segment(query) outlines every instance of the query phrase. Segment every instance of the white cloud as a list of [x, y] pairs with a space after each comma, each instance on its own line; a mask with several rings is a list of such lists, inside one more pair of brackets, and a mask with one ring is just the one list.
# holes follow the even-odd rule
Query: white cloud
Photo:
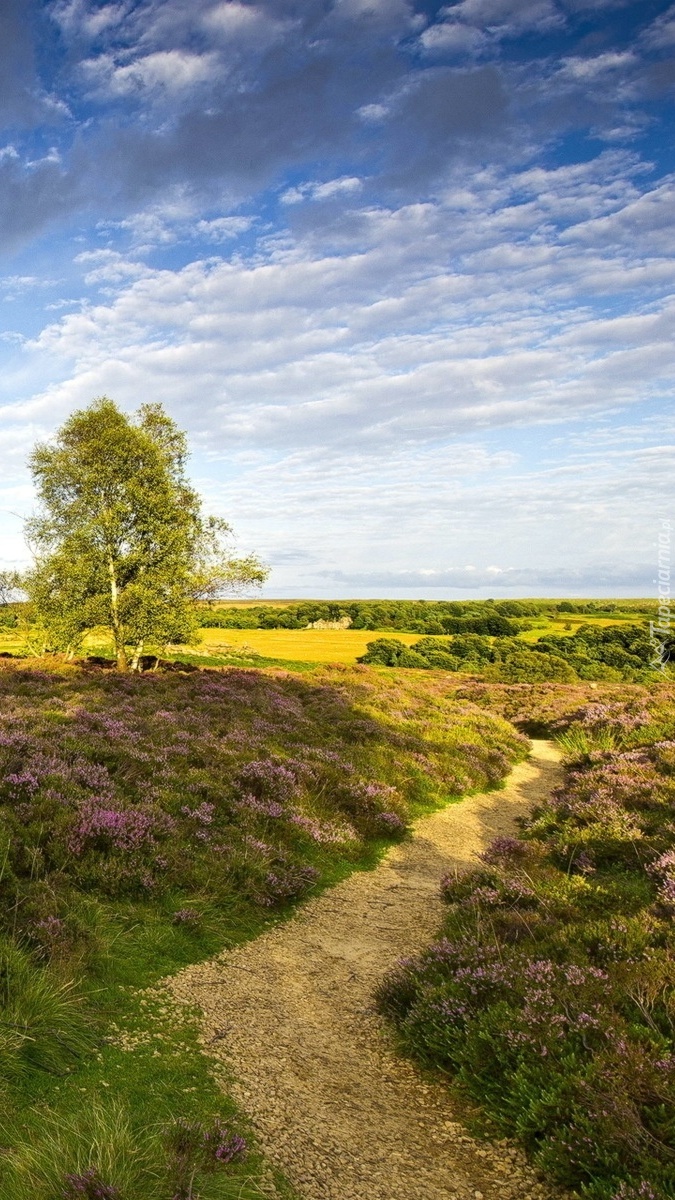
[[96, 92], [103, 92], [110, 96], [126, 96], [139, 93], [167, 93], [172, 94], [188, 91], [201, 84], [212, 81], [222, 69], [218, 55], [214, 52], [199, 54], [185, 50], [171, 49], [155, 51], [126, 63], [117, 61], [113, 55], [107, 53], [83, 63], [82, 69], [90, 84]]
[[350, 176], [344, 176], [321, 183], [317, 181], [308, 181], [288, 189], [281, 194], [281, 202], [289, 206], [306, 200], [320, 200], [332, 199], [339, 196], [357, 193], [362, 189], [363, 185], [361, 178]]
[[553, 0], [507, 0], [461, 0], [441, 11], [441, 14], [450, 18], [454, 21], [460, 21], [484, 31], [489, 31], [501, 37], [515, 36], [525, 31], [546, 31], [563, 25], [565, 20]]
[[226, 241], [237, 237], [251, 229], [255, 222], [255, 218], [248, 216], [229, 216], [198, 221], [194, 229], [195, 236], [214, 242]]
[[244, 4], [236, 0], [226, 0], [207, 11], [202, 16], [203, 23], [211, 35], [221, 39], [227, 44], [241, 42], [255, 45], [259, 48], [264, 48], [287, 35], [295, 27], [295, 22], [289, 19], [278, 19], [269, 12], [252, 4]]
[[368, 123], [376, 123], [386, 118], [390, 114], [390, 109], [387, 105], [380, 103], [371, 103], [361, 107], [356, 111], [362, 120]]
[[489, 42], [484, 32], [472, 25], [468, 25], [457, 21], [448, 21], [429, 26], [421, 35], [419, 40], [424, 50], [429, 54], [465, 54], [472, 55], [480, 52]]
[[84, 282], [90, 285], [105, 284], [118, 284], [130, 279], [136, 279], [148, 273], [144, 264], [127, 260], [119, 252], [108, 249], [82, 252], [75, 257], [75, 263], [85, 267]]
[[108, 4], [98, 7], [90, 7], [86, 0], [60, 0], [49, 8], [51, 16], [64, 31], [71, 36], [75, 34], [93, 40], [103, 32], [119, 25], [129, 13], [130, 3]]
[[608, 51], [598, 55], [585, 57], [572, 56], [562, 60], [561, 73], [577, 81], [591, 81], [615, 71], [633, 66], [638, 62], [634, 53], [630, 51], [620, 52]]
[[669, 9], [653, 21], [642, 34], [640, 40], [646, 49], [654, 50], [667, 49], [675, 44], [675, 5], [672, 5]]

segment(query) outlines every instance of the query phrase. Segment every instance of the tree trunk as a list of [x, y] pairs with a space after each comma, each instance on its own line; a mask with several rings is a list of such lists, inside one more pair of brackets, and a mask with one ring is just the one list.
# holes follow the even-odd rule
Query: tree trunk
[[130, 666], [130, 670], [134, 672], [138, 670], [140, 658], [143, 652], [144, 642], [142, 639], [137, 645], [134, 651]]
[[111, 614], [111, 621], [118, 671], [127, 672], [129, 668], [124, 638], [124, 632], [119, 616], [119, 603], [117, 583], [114, 563], [111, 553], [108, 557], [108, 567], [110, 582]]

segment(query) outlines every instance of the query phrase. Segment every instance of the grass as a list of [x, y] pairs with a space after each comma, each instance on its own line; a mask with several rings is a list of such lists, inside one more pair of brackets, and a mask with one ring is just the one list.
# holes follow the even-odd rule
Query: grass
[[[7, 1200], [61, 1200], [86, 1196], [125, 1200], [168, 1200], [189, 1195], [189, 1176], [202, 1200], [266, 1195], [268, 1171], [241, 1116], [215, 1086], [190, 1019], [152, 990], [162, 977], [252, 936], [288, 915], [303, 897], [375, 862], [392, 840], [404, 835], [406, 820], [470, 789], [497, 785], [524, 744], [506, 723], [454, 697], [443, 679], [357, 668], [318, 668], [309, 676], [241, 671], [126, 677], [41, 661], [6, 665], [0, 671], [0, 974], [0, 1101], [0, 1194]], [[225, 1164], [210, 1152], [224, 1132], [250, 1140], [249, 1154]]]

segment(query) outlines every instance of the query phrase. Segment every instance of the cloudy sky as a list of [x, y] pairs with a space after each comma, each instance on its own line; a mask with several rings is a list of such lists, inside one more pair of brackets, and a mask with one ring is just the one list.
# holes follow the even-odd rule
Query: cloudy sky
[[193, 475], [210, 509], [232, 520], [241, 550], [258, 549], [272, 566], [269, 596], [651, 595], [660, 519], [671, 515], [673, 468], [674, 161], [675, 7], [655, 0], [109, 0], [0, 0], [0, 351], [1, 561], [24, 561], [21, 520], [34, 506], [25, 457], [36, 439], [48, 437], [73, 409], [107, 393], [126, 410], [159, 400], [190, 435]]

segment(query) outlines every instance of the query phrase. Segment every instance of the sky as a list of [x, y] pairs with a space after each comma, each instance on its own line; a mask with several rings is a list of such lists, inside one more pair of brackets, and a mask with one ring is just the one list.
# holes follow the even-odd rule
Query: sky
[[160, 401], [190, 438], [190, 473], [208, 509], [232, 522], [238, 552], [258, 551], [272, 568], [266, 594], [279, 597], [655, 596], [660, 523], [673, 519], [675, 236], [675, 5], [646, 0], [208, 0], [0, 0], [0, 566], [27, 562], [21, 523], [36, 504], [26, 461], [34, 442], [50, 438], [71, 412], [105, 393], [130, 414], [147, 401]]

